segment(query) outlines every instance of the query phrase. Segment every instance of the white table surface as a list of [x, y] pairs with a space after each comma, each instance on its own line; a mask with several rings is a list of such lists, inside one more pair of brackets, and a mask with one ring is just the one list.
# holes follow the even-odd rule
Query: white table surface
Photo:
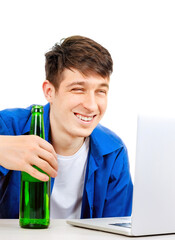
[[156, 236], [142, 237], [136, 237], [138, 238], [131, 237], [127, 237], [115, 234], [103, 232], [92, 230], [75, 227], [72, 226], [67, 224], [65, 220], [51, 220], [51, 223], [48, 229], [24, 229], [19, 226], [19, 223], [17, 219], [0, 219], [0, 240], [54, 240], [90, 240], [111, 240], [116, 239], [114, 240], [123, 239], [132, 240], [136, 239], [138, 240], [143, 239], [148, 240], [153, 239], [151, 240], [158, 239], [162, 240], [169, 239], [173, 239], [175, 240], [175, 234], [167, 235]]

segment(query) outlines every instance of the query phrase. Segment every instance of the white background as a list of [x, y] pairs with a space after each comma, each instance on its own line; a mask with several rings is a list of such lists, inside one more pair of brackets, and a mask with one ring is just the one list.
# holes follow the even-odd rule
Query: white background
[[137, 114], [141, 112], [170, 114], [174, 114], [175, 110], [174, 82], [175, 80], [175, 1], [165, 0], [123, 0], [119, 1], [115, 0], [32, 0], [8, 0], [0, 2], [0, 109], [15, 107], [25, 107], [33, 103], [46, 104], [41, 87], [42, 83], [45, 78], [44, 67], [44, 53], [48, 51], [53, 45], [61, 39], [73, 35], [81, 35], [89, 37], [100, 43], [109, 50], [113, 58], [114, 64], [114, 71], [111, 79], [109, 96], [108, 109], [102, 123], [117, 133], [124, 141], [128, 148], [132, 175], [134, 170], [136, 127]]

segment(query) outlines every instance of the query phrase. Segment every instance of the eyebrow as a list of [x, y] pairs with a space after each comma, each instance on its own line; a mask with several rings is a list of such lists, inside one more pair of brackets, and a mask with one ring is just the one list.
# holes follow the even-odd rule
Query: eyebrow
[[[69, 88], [73, 86], [79, 85], [83, 86], [86, 85], [86, 82], [82, 81], [76, 81], [78, 82], [73, 82], [68, 85], [67, 84], [67, 88]], [[105, 83], [101, 83], [100, 85], [99, 83], [99, 87], [105, 87], [109, 89], [109, 84]]]

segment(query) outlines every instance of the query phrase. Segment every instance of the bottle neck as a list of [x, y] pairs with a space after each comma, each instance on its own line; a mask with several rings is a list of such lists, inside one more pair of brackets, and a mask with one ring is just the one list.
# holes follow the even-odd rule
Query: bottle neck
[[31, 126], [30, 131], [30, 135], [35, 135], [39, 136], [44, 139], [45, 139], [44, 129], [44, 125], [43, 114], [42, 112], [32, 112]]

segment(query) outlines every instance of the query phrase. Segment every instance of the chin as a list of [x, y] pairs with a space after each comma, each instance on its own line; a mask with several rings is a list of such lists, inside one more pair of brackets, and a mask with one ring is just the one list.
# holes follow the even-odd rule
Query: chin
[[94, 129], [90, 130], [82, 131], [77, 131], [75, 135], [78, 137], [89, 137], [91, 134], [93, 130]]

